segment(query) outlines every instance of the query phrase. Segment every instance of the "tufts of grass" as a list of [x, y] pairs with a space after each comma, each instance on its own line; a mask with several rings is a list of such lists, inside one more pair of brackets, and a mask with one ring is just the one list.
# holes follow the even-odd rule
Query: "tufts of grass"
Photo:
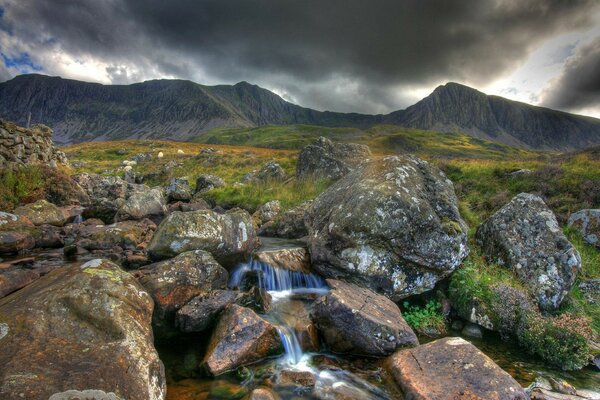
[[404, 301], [402, 313], [405, 320], [411, 328], [421, 335], [429, 336], [433, 332], [444, 335], [446, 332], [446, 321], [442, 311], [442, 306], [437, 300], [430, 300], [422, 307], [415, 305], [411, 305], [408, 301]]
[[30, 165], [14, 170], [8, 168], [0, 170], [0, 210], [7, 211], [12, 211], [19, 203], [26, 202], [32, 202], [40, 199], [44, 197], [44, 176], [42, 167], [35, 165]]

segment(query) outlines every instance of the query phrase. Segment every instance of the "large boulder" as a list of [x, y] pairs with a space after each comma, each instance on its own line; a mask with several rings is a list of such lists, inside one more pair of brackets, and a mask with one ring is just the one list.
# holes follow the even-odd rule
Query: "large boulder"
[[146, 219], [139, 221], [128, 221], [118, 222], [110, 225], [96, 224], [81, 224], [75, 227], [73, 232], [74, 240], [76, 245], [87, 250], [110, 250], [116, 247], [127, 250], [133, 250], [146, 248], [157, 226], [151, 221]]
[[399, 347], [412, 347], [419, 344], [416, 335], [404, 320], [398, 306], [386, 297], [378, 294], [368, 289], [340, 281], [328, 279], [327, 282], [331, 289], [327, 295], [321, 297], [315, 301], [311, 317], [325, 340], [334, 352], [371, 356], [385, 356], [391, 354]]
[[576, 274], [581, 268], [581, 259], [578, 252], [565, 236], [559, 226], [555, 216], [540, 197], [531, 194], [521, 193], [515, 197], [486, 221], [477, 229], [476, 240], [491, 261], [510, 269], [528, 286], [541, 309], [548, 311], [557, 309], [575, 282]]
[[204, 366], [211, 375], [218, 375], [241, 366], [251, 364], [269, 356], [280, 354], [283, 348], [277, 329], [270, 323], [250, 309], [235, 304], [230, 306], [222, 313], [218, 323], [213, 332], [210, 340], [204, 361]]
[[124, 180], [119, 177], [84, 173], [84, 174], [73, 175], [73, 179], [87, 192], [92, 204], [85, 210], [83, 215], [87, 218], [100, 218], [106, 223], [113, 222], [115, 215], [121, 206], [123, 206], [129, 191], [129, 184]]
[[439, 280], [451, 274], [467, 255], [467, 228], [458, 211], [458, 203], [452, 184], [440, 170], [425, 161], [413, 156], [406, 155], [377, 158], [339, 180], [315, 199], [308, 211], [305, 221], [309, 231], [308, 242], [314, 270], [327, 277], [348, 280], [382, 293], [395, 300], [432, 289]]
[[221, 265], [217, 263], [211, 255], [205, 251], [199, 250], [182, 253], [174, 258], [149, 265], [140, 270], [140, 282], [152, 297], [155, 303], [155, 308], [153, 316], [153, 324], [158, 335], [167, 336], [173, 333], [176, 312], [189, 301], [196, 296], [207, 293], [215, 289], [222, 289], [226, 287], [228, 279], [228, 273]]
[[192, 197], [192, 193], [190, 188], [189, 181], [187, 177], [180, 178], [172, 178], [169, 182], [166, 189], [166, 195], [169, 201], [189, 201]]
[[152, 299], [134, 278], [110, 261], [96, 259], [79, 266], [64, 267], [57, 269], [23, 289], [0, 300], [0, 397], [8, 399], [140, 399], [160, 400], [165, 398], [166, 390], [164, 368], [154, 347], [151, 320], [153, 305]]
[[600, 248], [600, 209], [585, 209], [573, 213], [569, 218], [568, 225], [578, 230], [581, 234], [586, 242], [599, 248]]
[[115, 216], [115, 221], [138, 220], [148, 218], [154, 221], [159, 221], [167, 213], [166, 200], [162, 190], [158, 188], [150, 188], [144, 185], [131, 185], [126, 200], [119, 208]]
[[463, 339], [454, 337], [441, 339], [415, 348], [399, 351], [389, 358], [387, 365], [394, 378], [402, 389], [407, 399], [416, 400], [428, 400], [432, 399], [441, 400], [472, 399], [501, 400], [524, 400], [528, 398], [523, 389], [514, 379], [474, 346]]
[[149, 254], [156, 259], [169, 258], [186, 251], [199, 249], [208, 251], [219, 260], [243, 255], [250, 252], [257, 246], [258, 242], [250, 214], [244, 210], [237, 209], [221, 214], [208, 210], [202, 210], [187, 212], [173, 212], [161, 222], [148, 247]]
[[282, 213], [277, 214], [273, 219], [264, 223], [259, 229], [259, 235], [268, 237], [291, 238], [301, 238], [307, 235], [308, 231], [304, 221], [306, 213], [312, 202], [307, 202], [299, 205]]
[[298, 178], [302, 178], [315, 176], [333, 180], [337, 180], [351, 171], [371, 156], [368, 146], [364, 145], [349, 143], [334, 143], [330, 140], [321, 136], [316, 142], [307, 146], [301, 151], [297, 164], [296, 174]]
[[277, 163], [273, 161], [269, 161], [264, 165], [261, 168], [255, 175], [254, 180], [258, 182], [264, 182], [279, 181], [285, 179], [285, 172], [281, 166]]
[[35, 225], [40, 225], [47, 224], [57, 226], [63, 226], [67, 221], [68, 215], [55, 205], [45, 200], [37, 200], [39, 201], [15, 208], [14, 214], [27, 218]]

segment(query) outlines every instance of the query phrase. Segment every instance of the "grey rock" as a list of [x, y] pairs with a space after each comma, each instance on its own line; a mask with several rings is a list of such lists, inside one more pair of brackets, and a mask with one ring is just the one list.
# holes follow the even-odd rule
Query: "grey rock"
[[259, 231], [259, 235], [263, 236], [285, 238], [294, 239], [301, 238], [309, 234], [305, 222], [305, 216], [312, 202], [306, 202], [277, 215], [273, 220], [267, 222], [260, 226]]
[[166, 189], [166, 195], [169, 201], [187, 201], [191, 200], [192, 194], [187, 176], [182, 178], [172, 178], [169, 182]]
[[254, 180], [261, 182], [280, 181], [286, 178], [285, 172], [281, 166], [277, 162], [271, 161], [261, 167], [261, 169], [255, 174]]
[[599, 248], [600, 248], [600, 209], [585, 209], [574, 213], [569, 217], [568, 226], [577, 229], [581, 234], [586, 242]]
[[196, 180], [196, 184], [195, 193], [203, 193], [216, 188], [224, 187], [225, 183], [220, 177], [213, 175], [199, 175]]
[[150, 188], [144, 185], [129, 185], [126, 199], [119, 208], [115, 216], [115, 221], [134, 220], [139, 220], [147, 218], [158, 221], [167, 213], [166, 200], [163, 191], [158, 188]]

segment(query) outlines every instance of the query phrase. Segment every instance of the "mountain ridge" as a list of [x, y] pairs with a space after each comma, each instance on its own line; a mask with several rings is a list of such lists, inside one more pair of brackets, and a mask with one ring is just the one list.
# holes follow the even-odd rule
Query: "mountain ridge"
[[135, 138], [190, 140], [215, 128], [251, 128], [268, 125], [310, 124], [331, 127], [348, 127], [364, 129], [380, 124], [389, 124], [410, 128], [447, 132], [463, 132], [473, 137], [524, 148], [567, 151], [580, 149], [600, 143], [600, 120], [535, 106], [489, 95], [464, 85], [452, 82], [439, 86], [428, 96], [411, 106], [385, 115], [375, 115], [315, 110], [288, 102], [273, 92], [244, 81], [231, 85], [208, 86], [181, 79], [159, 79], [126, 85], [106, 85], [38, 74], [25, 74], [0, 84], [0, 117], [25, 125], [30, 111], [33, 123], [43, 123], [53, 127], [55, 142], [65, 144], [96, 140], [113, 140]]

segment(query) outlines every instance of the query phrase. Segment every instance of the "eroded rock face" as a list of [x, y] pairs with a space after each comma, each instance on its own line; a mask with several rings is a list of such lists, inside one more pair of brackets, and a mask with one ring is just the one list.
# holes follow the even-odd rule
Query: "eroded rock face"
[[167, 213], [166, 200], [162, 190], [158, 188], [150, 188], [144, 185], [131, 185], [126, 200], [118, 210], [115, 216], [115, 221], [136, 220], [147, 218], [158, 221]]
[[328, 279], [327, 282], [331, 289], [329, 293], [315, 301], [311, 317], [326, 341], [334, 352], [373, 356], [383, 356], [391, 354], [399, 347], [411, 347], [419, 344], [416, 335], [404, 320], [398, 306], [386, 297], [375, 293], [368, 289], [340, 281]]
[[330, 140], [321, 136], [317, 141], [312, 144], [305, 147], [300, 154], [297, 165], [296, 174], [297, 178], [303, 178], [313, 176], [322, 177], [327, 179], [336, 180], [347, 174], [371, 156], [368, 146], [358, 144], [346, 143], [334, 143]]
[[569, 218], [568, 225], [578, 230], [581, 234], [586, 242], [599, 248], [600, 248], [600, 209], [585, 209], [574, 213]]
[[213, 375], [218, 375], [241, 366], [253, 363], [269, 356], [280, 354], [283, 349], [281, 341], [275, 327], [250, 309], [235, 304], [230, 306], [222, 313], [219, 321], [212, 334], [204, 362], [207, 371]]
[[85, 393], [90, 399], [111, 398], [95, 396], [103, 393], [110, 394], [119, 399], [159, 400], [164, 399], [166, 391], [164, 369], [154, 347], [151, 320], [153, 305], [152, 299], [133, 277], [111, 262], [96, 259], [79, 266], [59, 268], [19, 291], [0, 300], [0, 360], [0, 397], [8, 399], [71, 399], [73, 392]]
[[173, 212], [161, 222], [156, 231], [148, 248], [149, 254], [155, 259], [169, 258], [186, 251], [199, 249], [208, 251], [219, 260], [242, 255], [250, 252], [257, 246], [258, 242], [250, 214], [243, 210], [235, 209], [222, 214], [209, 210], [202, 210], [187, 212]]
[[505, 400], [524, 400], [528, 398], [521, 386], [489, 358], [470, 343], [460, 338], [443, 338], [415, 348], [399, 351], [389, 357], [387, 366], [397, 382], [401, 387], [407, 399], [418, 400], [445, 400], [468, 399]]
[[313, 268], [326, 277], [348, 280], [382, 293], [395, 300], [432, 289], [439, 280], [449, 275], [462, 261], [468, 253], [467, 242], [467, 228], [458, 211], [458, 203], [452, 184], [440, 170], [419, 158], [407, 155], [379, 158], [364, 164], [335, 183], [315, 199], [308, 211], [305, 220], [308, 230], [308, 241]]
[[63, 226], [67, 221], [68, 215], [55, 205], [45, 200], [37, 200], [39, 201], [15, 208], [14, 214], [27, 218], [35, 225], [40, 225], [47, 224], [57, 226]]
[[140, 270], [141, 275], [140, 282], [152, 297], [155, 303], [155, 308], [153, 316], [153, 324], [157, 333], [162, 337], [171, 335], [174, 329], [176, 312], [193, 298], [199, 295], [208, 293], [214, 289], [223, 289], [227, 286], [228, 272], [219, 264], [214, 259], [207, 251], [197, 250], [183, 253], [174, 258], [149, 265]]
[[480, 226], [477, 231], [476, 240], [490, 260], [513, 270], [517, 275], [530, 289], [541, 309], [546, 310], [554, 310], [558, 308], [575, 281], [576, 275], [581, 268], [581, 259], [578, 252], [565, 236], [559, 226], [555, 216], [540, 197], [522, 192], [514, 198]]
[[90, 198], [91, 204], [85, 211], [83, 215], [87, 218], [100, 218], [106, 223], [113, 222], [116, 213], [125, 203], [129, 188], [128, 183], [119, 177], [98, 175], [85, 173], [72, 176], [73, 178], [86, 192]]

